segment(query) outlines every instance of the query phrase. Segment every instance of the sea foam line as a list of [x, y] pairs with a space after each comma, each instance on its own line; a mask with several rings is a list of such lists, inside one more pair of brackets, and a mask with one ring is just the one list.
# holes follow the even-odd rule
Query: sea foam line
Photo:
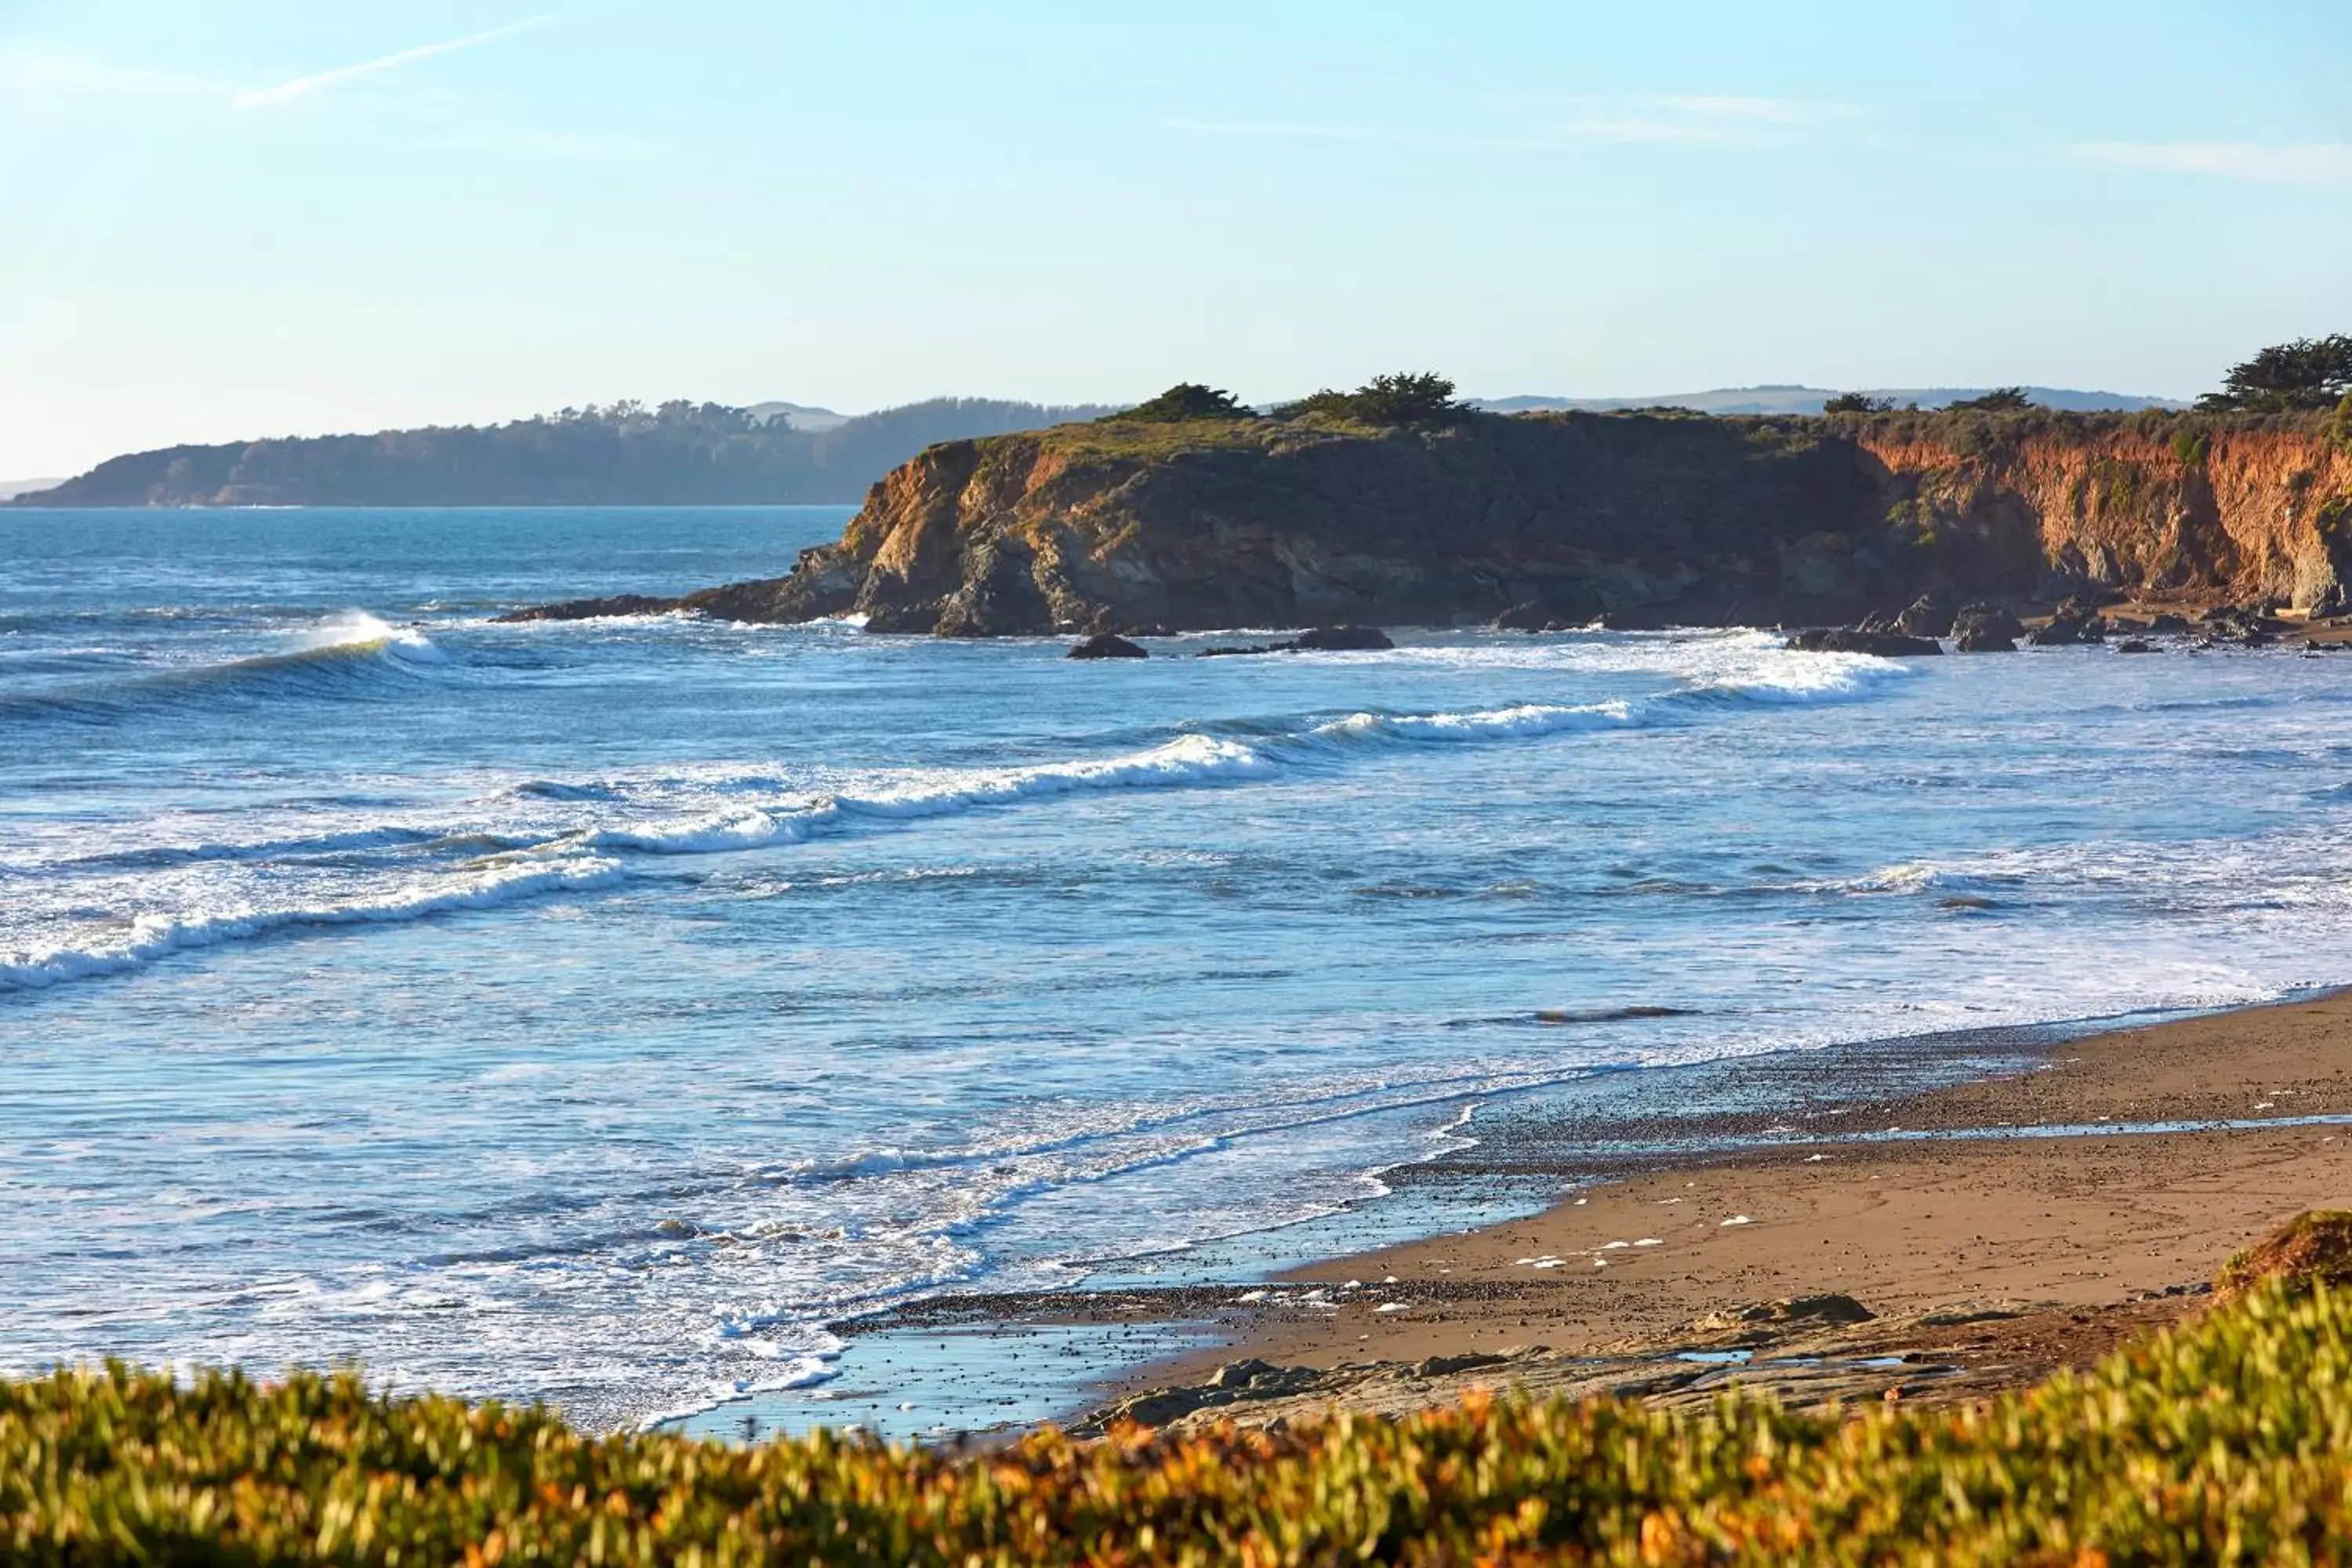
[[433, 885], [407, 888], [378, 899], [268, 910], [247, 910], [196, 915], [141, 914], [133, 918], [129, 931], [119, 941], [84, 948], [59, 947], [36, 951], [20, 961], [0, 962], [0, 984], [37, 990], [61, 981], [123, 972], [173, 952], [252, 938], [288, 928], [403, 922], [460, 910], [487, 908], [549, 893], [607, 886], [625, 875], [617, 860], [593, 858], [552, 864], [527, 862], [493, 867], [462, 879], [444, 879]]
[[[1612, 700], [1574, 706], [1525, 703], [1490, 710], [1411, 714], [1360, 712], [1265, 739], [1260, 746], [1195, 731], [1139, 752], [1009, 768], [959, 771], [640, 825], [594, 826], [541, 837], [488, 835], [520, 858], [474, 873], [457, 885], [406, 886], [388, 895], [319, 906], [183, 915], [140, 913], [124, 937], [90, 947], [58, 946], [0, 961], [0, 984], [23, 989], [132, 969], [171, 952], [300, 927], [394, 922], [611, 884], [625, 875], [614, 851], [674, 856], [739, 852], [803, 842], [817, 833], [862, 818], [903, 822], [1084, 792], [1133, 788], [1174, 788], [1277, 776], [1297, 747], [1335, 742], [1481, 742], [1636, 727], [1646, 721], [1644, 705]], [[1848, 695], [1856, 686], [1857, 668], [1843, 663], [1798, 673], [1783, 689], [1797, 701]], [[322, 651], [370, 647], [379, 639], [330, 640], [362, 634], [400, 635], [371, 616], [331, 623], [314, 634]], [[378, 841], [369, 833], [325, 835], [310, 846], [396, 843], [404, 831]], [[221, 857], [218, 847], [182, 845], [166, 852], [174, 860]], [[238, 846], [224, 858], [247, 858], [249, 848]]]

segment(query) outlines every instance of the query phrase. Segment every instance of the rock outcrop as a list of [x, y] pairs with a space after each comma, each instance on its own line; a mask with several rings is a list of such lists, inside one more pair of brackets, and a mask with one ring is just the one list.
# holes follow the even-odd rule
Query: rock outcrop
[[2024, 626], [2012, 613], [1996, 605], [1974, 604], [1964, 606], [1955, 616], [1952, 627], [1956, 650], [1961, 653], [2015, 652], [2015, 639], [2026, 634]]
[[677, 606], [748, 622], [862, 614], [869, 629], [957, 636], [1152, 631], [1362, 622], [1511, 626], [1848, 624], [1876, 613], [1885, 633], [1918, 639], [1958, 631], [1943, 606], [1969, 600], [2043, 603], [2084, 591], [2166, 599], [2341, 604], [2352, 572], [2352, 458], [2315, 420], [2032, 414], [1729, 419], [1658, 414], [1480, 416], [1437, 426], [1380, 429], [1276, 419], [1153, 425], [1115, 420], [932, 447], [878, 483], [837, 542], [804, 552], [789, 575], [688, 595]]
[[1907, 636], [1899, 632], [1851, 627], [1811, 628], [1792, 635], [1785, 646], [1793, 651], [1858, 653], [1889, 658], [1940, 655], [1943, 650], [1936, 639]]
[[640, 595], [625, 594], [604, 597], [573, 600], [526, 608], [492, 617], [496, 623], [509, 624], [546, 621], [565, 621], [667, 613], [678, 606], [679, 601]]
[[1141, 659], [1149, 657], [1148, 650], [1129, 639], [1112, 633], [1099, 633], [1083, 639], [1070, 647], [1066, 657], [1074, 659]]

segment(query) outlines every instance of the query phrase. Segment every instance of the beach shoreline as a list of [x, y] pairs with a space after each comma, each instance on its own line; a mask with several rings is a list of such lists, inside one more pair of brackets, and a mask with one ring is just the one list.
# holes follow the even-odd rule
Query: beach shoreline
[[1131, 1341], [1165, 1323], [1170, 1354], [1123, 1369], [1105, 1366], [1075, 1429], [1097, 1432], [1126, 1417], [1154, 1426], [1297, 1420], [1334, 1407], [1394, 1414], [1486, 1388], [1696, 1399], [1738, 1385], [1766, 1386], [1796, 1403], [1878, 1397], [1974, 1398], [2094, 1361], [2126, 1338], [2188, 1315], [2228, 1256], [2296, 1211], [2352, 1202], [2352, 992], [2340, 991], [2163, 1022], [2008, 1039], [1963, 1080], [1880, 1093], [1840, 1093], [1842, 1051], [1781, 1053], [1773, 1068], [1816, 1086], [1781, 1107], [1621, 1131], [1619, 1152], [1598, 1154], [1586, 1129], [1521, 1125], [1454, 1165], [1540, 1171], [1548, 1141], [1561, 1146], [1561, 1195], [1539, 1214], [1287, 1268], [1255, 1284], [1108, 1289], [930, 1302], [910, 1321], [976, 1330], [1118, 1324]]

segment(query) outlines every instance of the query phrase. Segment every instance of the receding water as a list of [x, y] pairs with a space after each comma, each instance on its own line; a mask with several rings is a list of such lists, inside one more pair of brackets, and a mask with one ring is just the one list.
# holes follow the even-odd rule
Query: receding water
[[1070, 663], [1052, 641], [956, 642], [655, 619], [499, 627], [486, 618], [513, 603], [772, 574], [841, 525], [844, 509], [0, 513], [0, 1367], [99, 1355], [275, 1366], [357, 1358], [394, 1385], [562, 1400], [581, 1420], [618, 1423], [828, 1374], [831, 1318], [922, 1291], [1059, 1284], [1192, 1239], [1256, 1233], [1380, 1194], [1379, 1171], [1475, 1137], [1483, 1099], [1588, 1073], [1942, 1030], [2245, 1001], [2345, 979], [2352, 911], [2352, 661], [2239, 651], [2121, 659], [2096, 648], [1911, 662], [1783, 652], [1766, 634], [1405, 634], [1394, 653], [1205, 660]]

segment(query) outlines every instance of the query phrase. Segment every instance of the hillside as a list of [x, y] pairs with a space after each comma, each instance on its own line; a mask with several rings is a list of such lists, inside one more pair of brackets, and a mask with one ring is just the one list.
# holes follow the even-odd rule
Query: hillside
[[946, 398], [845, 419], [824, 410], [772, 403], [750, 409], [674, 402], [650, 409], [628, 403], [488, 426], [457, 426], [173, 447], [114, 458], [77, 479], [16, 498], [16, 504], [57, 507], [301, 505], [489, 505], [766, 504], [855, 502], [877, 478], [933, 443], [1023, 429], [1107, 412], [1093, 406], [1053, 407], [1016, 402]]
[[1294, 626], [1346, 619], [1439, 625], [1480, 622], [1514, 608], [1538, 620], [1610, 616], [1625, 625], [1842, 621], [1931, 590], [1959, 597], [2053, 597], [2092, 584], [2175, 599], [2267, 599], [2305, 606], [2338, 605], [2352, 579], [2352, 454], [2320, 416], [2075, 415], [2036, 411], [1720, 419], [1683, 414], [1471, 415], [1442, 424], [1380, 427], [1310, 419], [1112, 420], [933, 447], [882, 480], [836, 543], [806, 552], [788, 576], [710, 589], [681, 605], [749, 622], [862, 613], [873, 630], [972, 635]]

